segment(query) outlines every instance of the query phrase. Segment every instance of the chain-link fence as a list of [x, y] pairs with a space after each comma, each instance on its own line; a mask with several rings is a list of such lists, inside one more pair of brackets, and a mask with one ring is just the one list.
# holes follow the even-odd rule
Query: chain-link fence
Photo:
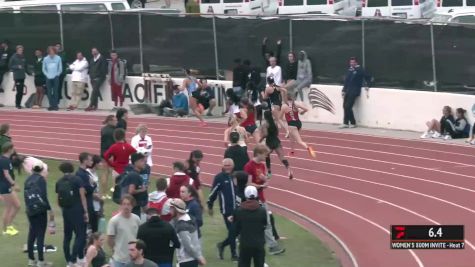
[[106, 54], [111, 49], [117, 50], [122, 58], [127, 58], [129, 73], [139, 75], [143, 72], [165, 72], [176, 76], [183, 74], [183, 68], [198, 70], [201, 76], [222, 79], [232, 70], [234, 58], [249, 59], [253, 65], [263, 68], [265, 63], [261, 50], [263, 37], [269, 37], [268, 50], [277, 51], [276, 41], [282, 40], [281, 63], [285, 66], [287, 59], [287, 52], [305, 50], [313, 63], [314, 83], [341, 84], [346, 70], [348, 58], [355, 56], [375, 78], [373, 87], [446, 91], [470, 93], [475, 85], [475, 59], [472, 50], [475, 45], [475, 28], [465, 25], [450, 26], [378, 20], [280, 17], [250, 19], [246, 18], [223, 18], [192, 15], [168, 16], [146, 13], [133, 12], [111, 13], [0, 13], [0, 39], [8, 39], [12, 45], [21, 44], [25, 46], [28, 59], [33, 60], [33, 50], [58, 42], [62, 43], [66, 52], [68, 62], [73, 62], [76, 51], [81, 51], [88, 55], [91, 48], [96, 47]]

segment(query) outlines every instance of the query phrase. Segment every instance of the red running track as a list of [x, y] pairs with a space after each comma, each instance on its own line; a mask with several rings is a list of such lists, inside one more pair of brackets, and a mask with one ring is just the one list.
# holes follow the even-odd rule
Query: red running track
[[[475, 219], [475, 157], [473, 148], [464, 146], [345, 133], [305, 130], [302, 137], [316, 148], [318, 155], [316, 159], [309, 158], [303, 149], [299, 149], [295, 157], [290, 158], [296, 179], [289, 181], [286, 177], [286, 172], [273, 156], [273, 178], [266, 194], [270, 201], [301, 214], [321, 224], [340, 238], [351, 251], [359, 267], [475, 267], [475, 232], [473, 227]], [[11, 123], [14, 143], [21, 153], [45, 157], [76, 160], [78, 153], [84, 151], [99, 152], [100, 130], [103, 116], [74, 113], [54, 113], [23, 111], [1, 111], [0, 122]], [[224, 150], [222, 138], [224, 124], [212, 123], [207, 127], [199, 127], [197, 121], [133, 116], [129, 121], [128, 137], [132, 136], [137, 123], [147, 123], [154, 145], [154, 172], [170, 174], [172, 161], [179, 159], [186, 159], [190, 150], [202, 149], [206, 155], [202, 165], [204, 183], [211, 183], [213, 175], [219, 171]], [[389, 228], [390, 224], [465, 224], [466, 249], [462, 250], [391, 250], [389, 244]], [[285, 148], [290, 144], [282, 138]]]

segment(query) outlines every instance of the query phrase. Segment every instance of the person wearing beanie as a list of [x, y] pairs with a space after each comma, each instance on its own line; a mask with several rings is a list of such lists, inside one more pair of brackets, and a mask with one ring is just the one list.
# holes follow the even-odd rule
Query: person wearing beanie
[[265, 245], [266, 241], [265, 236], [265, 231], [267, 223], [267, 212], [260, 204], [258, 200], [258, 192], [256, 186], [247, 186], [245, 189], [245, 195], [246, 201], [242, 202], [240, 206], [235, 213], [233, 219], [235, 224], [236, 236], [239, 236], [240, 243], [239, 252], [239, 267], [250, 267], [253, 260], [255, 267], [263, 267], [265, 263]]
[[174, 218], [173, 223], [181, 245], [179, 249], [177, 249], [177, 255], [178, 263], [180, 267], [198, 267], [198, 265], [206, 265], [206, 260], [203, 256], [202, 252], [201, 243], [198, 237], [198, 233], [196, 225], [188, 214], [186, 208], [186, 203], [180, 199], [176, 198], [171, 201], [171, 211]]

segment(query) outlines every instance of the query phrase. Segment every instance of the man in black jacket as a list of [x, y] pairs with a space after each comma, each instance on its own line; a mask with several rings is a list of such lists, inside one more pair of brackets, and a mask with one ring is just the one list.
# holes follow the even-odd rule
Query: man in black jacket
[[97, 48], [92, 48], [92, 54], [93, 58], [89, 61], [89, 74], [92, 87], [91, 99], [90, 104], [86, 111], [93, 111], [97, 110], [98, 106], [98, 102], [100, 94], [100, 89], [106, 78], [107, 73], [108, 69], [108, 64], [106, 60], [99, 52]]
[[6, 74], [9, 70], [9, 60], [13, 53], [9, 48], [8, 43], [10, 42], [6, 41], [2, 41], [2, 43], [0, 43], [0, 92], [4, 92], [4, 88], [2, 86], [3, 79], [5, 72]]
[[27, 74], [32, 74], [27, 70], [26, 60], [24, 54], [24, 47], [21, 45], [17, 45], [16, 49], [16, 53], [10, 58], [9, 65], [9, 69], [13, 72], [13, 76], [15, 84], [16, 94], [16, 99], [15, 103], [17, 109], [22, 109], [21, 104], [24, 92], [24, 82]]
[[263, 267], [265, 262], [265, 236], [264, 232], [267, 224], [267, 216], [266, 211], [259, 203], [257, 199], [258, 197], [258, 193], [256, 187], [252, 186], [247, 186], [245, 190], [245, 196], [247, 200], [242, 203], [239, 209], [235, 212], [234, 219], [236, 230], [236, 235], [240, 237], [239, 267], [251, 267], [251, 260], [254, 260], [254, 267]]
[[137, 234], [137, 238], [145, 242], [147, 247], [145, 251], [145, 258], [155, 262], [159, 267], [166, 266], [172, 266], [175, 249], [180, 248], [181, 245], [174, 228], [168, 222], [161, 220], [157, 210], [153, 208], [149, 208], [146, 212], [148, 219], [146, 223], [140, 226]]
[[343, 106], [344, 110], [344, 116], [343, 125], [339, 128], [352, 128], [356, 127], [356, 122], [353, 111], [353, 106], [356, 100], [361, 94], [361, 89], [365, 81], [366, 83], [366, 90], [367, 96], [369, 91], [369, 83], [371, 82], [371, 78], [359, 64], [356, 58], [352, 57], [349, 62], [350, 66], [346, 74], [344, 85], [342, 92], [342, 96], [344, 100]]
[[219, 259], [224, 260], [224, 248], [229, 245], [231, 249], [232, 260], [237, 261], [238, 259], [236, 251], [235, 232], [234, 226], [232, 222], [232, 216], [234, 213], [236, 206], [236, 195], [232, 175], [234, 164], [232, 159], [227, 158], [223, 160], [223, 167], [222, 172], [215, 176], [207, 204], [208, 204], [208, 210], [210, 215], [213, 215], [213, 203], [219, 195], [220, 208], [228, 233], [227, 238], [223, 241], [217, 244]]

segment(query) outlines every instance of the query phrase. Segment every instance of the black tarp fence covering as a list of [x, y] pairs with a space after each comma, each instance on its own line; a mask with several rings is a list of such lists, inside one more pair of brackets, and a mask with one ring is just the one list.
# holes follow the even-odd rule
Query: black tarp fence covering
[[[234, 58], [249, 59], [254, 66], [263, 67], [264, 63], [261, 53], [261, 45], [264, 37], [268, 37], [269, 49], [275, 51], [277, 40], [282, 40], [282, 64], [287, 63], [287, 52], [305, 50], [313, 63], [314, 83], [341, 84], [350, 57], [357, 56], [374, 78], [374, 87], [387, 87], [426, 90], [434, 90], [434, 78], [431, 36], [431, 25], [377, 20], [359, 20], [299, 19], [286, 17], [259, 19], [216, 18], [195, 16], [167, 16], [145, 13], [64, 13], [7, 13], [0, 13], [0, 40], [10, 40], [12, 47], [23, 43], [28, 61], [33, 59], [33, 53], [36, 48], [43, 49], [62, 40], [67, 54], [67, 63], [74, 61], [76, 51], [82, 51], [89, 59], [91, 47], [97, 47], [106, 58], [113, 47], [123, 59], [127, 59], [129, 74], [141, 75], [143, 63], [143, 71], [169, 73], [175, 76], [183, 74], [183, 68], [197, 69], [201, 75], [212, 78], [232, 70]], [[475, 27], [461, 26], [439, 26], [433, 25], [434, 55], [439, 91], [474, 92], [470, 89], [475, 87], [475, 54]]]
[[366, 69], [374, 76], [376, 86], [381, 87], [398, 87], [412, 89], [423, 89], [434, 90], [424, 85], [433, 80], [430, 31], [430, 26], [415, 24], [394, 23], [381, 21], [365, 21], [364, 25], [365, 35], [365, 49]]

